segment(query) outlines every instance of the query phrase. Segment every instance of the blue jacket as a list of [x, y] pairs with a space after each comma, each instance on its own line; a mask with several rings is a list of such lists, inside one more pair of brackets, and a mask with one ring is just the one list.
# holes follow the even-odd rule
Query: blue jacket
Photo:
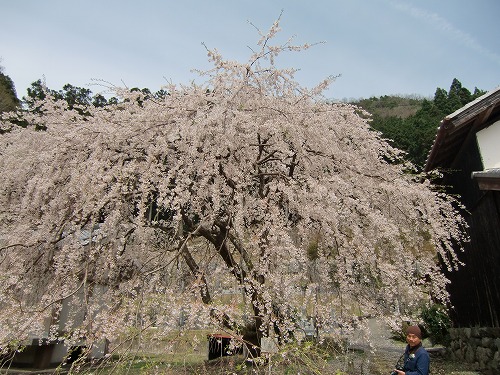
[[420, 345], [411, 355], [409, 345], [407, 345], [404, 355], [404, 366], [403, 371], [405, 371], [405, 375], [429, 375], [430, 359], [428, 352]]

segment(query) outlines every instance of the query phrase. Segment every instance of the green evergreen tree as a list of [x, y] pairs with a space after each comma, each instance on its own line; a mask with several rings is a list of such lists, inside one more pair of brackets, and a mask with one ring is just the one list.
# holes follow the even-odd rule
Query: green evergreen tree
[[[437, 88], [432, 101], [425, 99], [420, 102], [420, 107], [414, 114], [404, 118], [399, 117], [374, 115], [372, 123], [372, 127], [382, 133], [385, 138], [390, 139], [393, 145], [407, 153], [407, 159], [417, 166], [420, 170], [424, 166], [436, 135], [438, 126], [443, 118], [464, 106], [471, 101], [484, 94], [484, 91], [475, 88], [473, 94], [466, 88], [462, 86], [461, 82], [455, 78], [452, 82], [448, 91], [442, 88]], [[386, 101], [384, 96], [378, 100], [371, 100], [369, 106], [363, 107], [369, 111], [374, 109], [373, 103], [383, 103], [387, 106], [391, 106], [393, 101]], [[359, 104], [363, 106], [363, 100]], [[378, 108], [377, 111], [382, 112]]]
[[35, 106], [36, 101], [40, 100], [44, 100], [46, 97], [46, 93], [52, 91], [45, 87], [41, 79], [31, 83], [31, 86], [27, 88], [27, 96], [24, 96], [22, 100], [27, 110], [37, 111], [41, 109]]
[[39, 79], [31, 84], [31, 85], [27, 90], [27, 96], [23, 97], [23, 101], [27, 110], [37, 111], [39, 109], [35, 107], [35, 103], [39, 100], [44, 100], [48, 94], [53, 96], [58, 99], [66, 101], [68, 104], [68, 109], [77, 109], [81, 114], [85, 114], [85, 108], [89, 106], [103, 107], [109, 104], [113, 104], [117, 103], [117, 98], [111, 98], [108, 100], [101, 94], [92, 95], [92, 90], [68, 84], [65, 84], [61, 90], [53, 90], [45, 86], [41, 79]]
[[74, 86], [70, 84], [64, 84], [63, 89], [58, 91], [55, 96], [58, 98], [65, 100], [68, 104], [69, 109], [73, 109], [77, 106], [88, 106], [92, 104], [92, 94], [91, 90], [79, 87]]
[[461, 82], [455, 78], [452, 83], [448, 92], [447, 105], [447, 113], [451, 113], [455, 111], [464, 105], [469, 102], [464, 98], [464, 102], [462, 102], [462, 94], [468, 92], [469, 94], [468, 100], [470, 101], [470, 92], [466, 89], [463, 88]]
[[[5, 76], [6, 87], [10, 89], [6, 91], [16, 99], [16, 106], [10, 106], [8, 110], [19, 108], [21, 110], [9, 116], [8, 120], [13, 124], [18, 126], [25, 127], [29, 125], [23, 115], [23, 111], [38, 113], [43, 110], [40, 104], [49, 95], [59, 100], [66, 101], [68, 110], [75, 110], [81, 115], [85, 117], [90, 115], [89, 107], [103, 107], [110, 104], [118, 104], [118, 99], [113, 97], [108, 100], [102, 95], [98, 94], [93, 96], [91, 90], [69, 84], [65, 84], [61, 90], [53, 90], [45, 86], [41, 79], [34, 82], [27, 89], [27, 95], [23, 97], [21, 101], [16, 97], [14, 87], [10, 78]], [[2, 89], [2, 78], [3, 74], [0, 74], [0, 104], [4, 103], [3, 99], [5, 90]], [[44, 124], [32, 124], [36, 130], [45, 130]], [[0, 134], [11, 131], [9, 128], [4, 127], [0, 129]], [[4, 112], [4, 106], [2, 106], [0, 112]]]
[[20, 102], [17, 96], [14, 84], [11, 78], [3, 73], [0, 66], [0, 113], [14, 111], [20, 106]]
[[443, 89], [438, 87], [435, 92], [433, 104], [435, 105], [437, 109], [443, 113], [447, 113], [449, 108], [448, 107], [448, 93]]

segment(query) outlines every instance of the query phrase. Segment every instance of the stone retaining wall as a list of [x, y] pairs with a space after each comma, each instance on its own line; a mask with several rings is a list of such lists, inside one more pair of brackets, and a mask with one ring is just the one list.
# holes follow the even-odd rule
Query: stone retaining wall
[[451, 342], [449, 348], [451, 357], [456, 360], [475, 364], [477, 368], [486, 374], [500, 374], [500, 328], [476, 327], [478, 328], [454, 328], [450, 329]]

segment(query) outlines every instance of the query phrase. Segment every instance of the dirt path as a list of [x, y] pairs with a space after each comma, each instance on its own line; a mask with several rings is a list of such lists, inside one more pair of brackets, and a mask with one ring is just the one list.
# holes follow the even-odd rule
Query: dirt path
[[404, 343], [395, 341], [391, 339], [391, 332], [387, 325], [382, 322], [375, 319], [369, 319], [368, 324], [369, 332], [366, 338], [361, 332], [355, 337], [351, 346], [353, 349], [362, 350], [366, 355], [360, 369], [362, 375], [372, 374], [375, 372], [383, 374], [389, 374], [404, 351], [405, 347]]
[[[375, 319], [368, 320], [369, 334], [369, 346], [368, 341], [360, 336], [356, 337], [351, 348], [363, 350], [366, 355], [363, 362], [354, 367], [352, 374], [368, 375], [381, 374], [390, 374], [401, 355], [404, 351], [406, 344], [395, 340], [391, 339], [391, 332], [388, 326], [382, 322]], [[480, 375], [478, 372], [462, 370], [461, 365], [455, 363], [451, 368], [445, 364], [446, 360], [438, 354], [434, 351], [431, 355], [431, 370], [433, 375]], [[429, 347], [424, 340], [424, 347]]]

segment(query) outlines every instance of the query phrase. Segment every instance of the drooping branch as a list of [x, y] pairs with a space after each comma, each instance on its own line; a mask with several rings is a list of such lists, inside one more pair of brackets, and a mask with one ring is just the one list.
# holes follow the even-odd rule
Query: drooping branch
[[298, 153], [294, 153], [290, 162], [287, 166], [289, 167], [289, 170], [288, 177], [293, 177], [294, 170], [295, 168], [298, 164], [298, 162], [296, 162], [297, 154]]
[[[203, 303], [207, 305], [211, 305], [213, 301], [209, 292], [208, 285], [204, 272], [201, 271], [199, 266], [193, 257], [187, 246], [188, 245], [184, 242], [180, 250], [182, 257], [188, 266], [191, 272], [199, 282], [200, 285], [201, 283], [200, 292]], [[225, 327], [232, 330], [238, 326], [233, 319], [225, 312], [214, 307], [210, 309], [210, 313], [211, 317], [217, 320], [221, 324]]]
[[225, 172], [221, 163], [219, 163], [219, 173], [224, 177], [226, 181], [228, 186], [232, 188], [234, 190], [236, 190], [237, 187], [235, 181], [229, 177], [227, 175]]
[[234, 258], [230, 251], [227, 243], [228, 231], [223, 225], [216, 225], [217, 229], [218, 230], [212, 231], [202, 227], [199, 231], [199, 234], [211, 243], [212, 243], [214, 247], [230, 271], [235, 277], [238, 280], [244, 280], [247, 276], [246, 272], [242, 269], [238, 263]]
[[[229, 222], [216, 222], [210, 230], [200, 224], [196, 229], [196, 234], [204, 238], [212, 244], [230, 272], [244, 289], [246, 294], [250, 295], [252, 308], [254, 312], [255, 325], [258, 332], [262, 324], [262, 318], [264, 311], [262, 310], [263, 300], [260, 290], [260, 286], [264, 284], [264, 276], [256, 273], [249, 254], [242, 245], [230, 232], [230, 227]], [[187, 247], [183, 249], [183, 258], [189, 262], [192, 273], [200, 272], [193, 257], [187, 251]], [[236, 261], [230, 250], [229, 244], [233, 244], [242, 258], [250, 274]], [[187, 228], [191, 227], [192, 223], [186, 215], [183, 215], [184, 221]], [[212, 301], [208, 298], [203, 300], [206, 304]], [[224, 318], [224, 321], [231, 322], [230, 318]], [[206, 284], [206, 279], [202, 277], [201, 281]]]
[[268, 193], [268, 191], [266, 191], [265, 186], [266, 180], [265, 175], [261, 170], [261, 165], [259, 162], [263, 157], [263, 153], [265, 152], [265, 148], [269, 146], [270, 145], [266, 145], [267, 141], [268, 140], [262, 140], [260, 134], [257, 134], [258, 142], [257, 146], [258, 148], [258, 155], [256, 159], [255, 167], [256, 171], [256, 175], [259, 181], [259, 190], [258, 188], [260, 198], [264, 198]]
[[182, 257], [188, 266], [191, 272], [201, 283], [200, 293], [203, 301], [207, 305], [213, 302], [208, 289], [208, 284], [206, 278], [204, 274], [200, 269], [198, 265], [188, 249], [187, 244], [184, 242], [181, 246], [180, 253]]

